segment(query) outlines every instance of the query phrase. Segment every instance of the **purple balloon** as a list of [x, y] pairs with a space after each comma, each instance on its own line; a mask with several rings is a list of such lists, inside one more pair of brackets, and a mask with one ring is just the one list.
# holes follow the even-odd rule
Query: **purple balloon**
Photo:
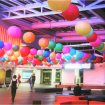
[[11, 49], [12, 47], [12, 45], [10, 43], [6, 42], [5, 41], [3, 49], [7, 51]]
[[62, 48], [64, 49], [62, 50], [64, 54], [66, 54], [70, 53], [70, 47], [66, 46]]
[[43, 50], [38, 50], [37, 53], [37, 55], [41, 56], [42, 54], [43, 56]]
[[34, 48], [33, 47], [30, 51], [31, 56], [32, 55], [36, 55], [37, 54], [37, 50]]
[[90, 42], [90, 45], [93, 47], [99, 47], [100, 46], [102, 41], [100, 37], [97, 37], [97, 40], [94, 42]]
[[57, 59], [60, 59], [61, 58], [61, 54], [59, 53], [57, 53], [56, 56]]

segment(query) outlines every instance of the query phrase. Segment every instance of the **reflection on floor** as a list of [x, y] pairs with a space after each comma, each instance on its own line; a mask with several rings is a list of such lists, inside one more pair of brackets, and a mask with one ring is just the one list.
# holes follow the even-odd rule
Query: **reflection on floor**
[[[27, 83], [21, 83], [17, 91], [17, 93], [15, 99], [14, 105], [31, 105], [33, 100], [41, 100], [42, 105], [54, 105], [55, 97], [56, 93], [40, 93], [30, 92], [30, 85]], [[0, 105], [6, 104], [9, 105], [13, 104], [11, 102], [11, 93], [9, 89], [7, 92], [7, 88], [0, 88]], [[95, 97], [95, 95], [100, 95], [102, 94], [101, 91], [96, 90], [98, 91], [93, 90], [91, 95], [88, 96], [91, 97]], [[40, 88], [45, 87], [51, 87], [53, 86], [45, 85], [36, 85], [36, 83], [34, 87], [42, 87]], [[64, 90], [63, 93], [63, 94], [68, 95], [68, 93], [73, 92], [71, 91]]]

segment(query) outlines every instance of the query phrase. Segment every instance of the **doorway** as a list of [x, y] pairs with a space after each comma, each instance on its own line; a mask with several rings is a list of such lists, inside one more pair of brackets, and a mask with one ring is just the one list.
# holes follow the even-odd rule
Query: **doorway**
[[51, 72], [45, 72], [47, 73], [43, 72], [43, 84], [46, 84], [51, 85]]

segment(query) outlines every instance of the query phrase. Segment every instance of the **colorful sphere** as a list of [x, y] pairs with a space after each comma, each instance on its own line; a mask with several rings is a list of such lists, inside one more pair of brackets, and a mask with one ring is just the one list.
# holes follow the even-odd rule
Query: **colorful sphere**
[[49, 57], [50, 56], [50, 52], [48, 51], [44, 51], [43, 54], [44, 57]]
[[76, 32], [80, 35], [83, 35], [84, 36], [89, 34], [91, 30], [91, 26], [88, 22], [84, 21], [80, 20], [82, 21], [77, 22], [76, 26], [75, 24], [75, 28]]
[[16, 60], [16, 58], [13, 54], [13, 56], [11, 56], [11, 60]]
[[69, 54], [72, 56], [76, 54], [76, 50], [72, 48], [71, 49], [71, 50]]
[[88, 59], [93, 60], [94, 59], [94, 55], [92, 54], [90, 54], [90, 58]]
[[20, 52], [18, 51], [16, 52], [14, 52], [14, 55], [17, 59], [20, 55]]
[[60, 12], [64, 11], [68, 9], [71, 3], [71, 0], [47, 0], [49, 6], [53, 11]]
[[93, 32], [93, 28], [91, 26], [91, 30], [89, 34], [87, 35], [85, 35], [85, 37], [89, 37], [92, 36]]
[[101, 52], [105, 51], [105, 43], [104, 46], [101, 50], [97, 50], [100, 52]]
[[32, 55], [36, 55], [37, 54], [37, 50], [34, 48], [33, 47], [30, 51], [31, 56]]
[[96, 50], [99, 50], [103, 49], [104, 45], [103, 40], [101, 44], [99, 47], [95, 47]]
[[70, 4], [69, 8], [66, 10], [62, 12], [63, 17], [67, 20], [70, 21], [76, 20], [78, 18], [79, 14], [79, 10], [77, 6], [73, 4]]
[[3, 40], [2, 42], [0, 39], [0, 48], [1, 50], [4, 46]]
[[92, 35], [93, 36], [87, 37], [86, 38], [89, 42], [93, 42], [97, 40], [97, 35], [94, 31]]
[[61, 58], [61, 54], [59, 53], [57, 53], [56, 56], [57, 59], [60, 59]]
[[66, 60], [71, 60], [71, 56], [69, 55], [67, 55], [66, 58]]
[[80, 55], [80, 51], [76, 50], [76, 56], [79, 56]]
[[56, 44], [54, 41], [49, 41], [49, 43], [48, 48], [53, 49], [55, 48]]
[[70, 47], [66, 46], [65, 47], [64, 46], [62, 51], [64, 54], [68, 54], [70, 51]]
[[11, 49], [12, 47], [12, 45], [10, 43], [6, 42], [5, 41], [3, 49], [7, 51]]
[[18, 45], [14, 45], [13, 44], [12, 49], [14, 52], [19, 50], [19, 46]]
[[29, 55], [30, 53], [30, 49], [29, 48], [25, 46], [26, 47], [22, 47], [20, 50], [20, 53], [22, 57], [25, 57]]
[[86, 59], [87, 59], [88, 54], [86, 53], [85, 52], [83, 58]]
[[43, 50], [38, 50], [37, 53], [38, 57], [39, 56], [43, 55]]
[[15, 38], [19, 38], [21, 35], [21, 31], [19, 27], [16, 26], [12, 26], [8, 28], [7, 33], [10, 37]]
[[62, 54], [62, 59], [65, 59], [66, 57], [66, 55], [64, 54]]
[[93, 47], [99, 47], [100, 46], [102, 42], [101, 38], [97, 36], [97, 40], [93, 42], [90, 42], [90, 45]]
[[34, 57], [34, 58], [38, 58], [38, 57], [37, 53]]
[[35, 38], [35, 34], [31, 32], [26, 32], [23, 36], [23, 38], [24, 42], [29, 43], [30, 43], [34, 42]]
[[48, 47], [49, 43], [49, 40], [45, 38], [43, 38], [39, 39], [39, 43], [38, 41], [40, 47], [44, 48]]
[[81, 58], [85, 55], [84, 54], [81, 50], [80, 53], [78, 57]]
[[10, 50], [5, 53], [9, 56], [13, 56], [14, 54], [15, 53], [11, 50]]
[[0, 57], [2, 57], [5, 53], [6, 52], [2, 49], [0, 49]]
[[56, 56], [55, 52], [51, 52], [53, 53], [50, 53], [50, 58], [55, 58]]
[[60, 43], [57, 43], [55, 49], [55, 51], [59, 51], [57, 52], [62, 51], [63, 47], [64, 46]]

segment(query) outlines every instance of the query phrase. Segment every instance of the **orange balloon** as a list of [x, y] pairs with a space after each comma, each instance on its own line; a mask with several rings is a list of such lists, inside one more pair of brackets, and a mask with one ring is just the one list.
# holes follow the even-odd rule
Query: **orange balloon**
[[26, 32], [23, 36], [23, 38], [24, 42], [29, 43], [30, 43], [34, 42], [35, 38], [35, 34], [31, 32]]
[[5, 53], [9, 56], [13, 56], [14, 52], [11, 50], [10, 50]]
[[11, 60], [16, 60], [16, 58], [13, 54], [13, 56], [11, 56]]
[[103, 49], [97, 51], [101, 52], [105, 51], [105, 43]]
[[49, 40], [45, 38], [43, 38], [39, 39], [39, 43], [38, 41], [40, 47], [44, 48], [48, 47], [49, 43]]
[[20, 52], [18, 51], [13, 53], [15, 54], [14, 55], [16, 58], [20, 56]]
[[33, 59], [34, 55], [33, 57], [30, 53], [28, 56], [28, 58]]
[[71, 61], [75, 61], [75, 57], [73, 55], [71, 58]]
[[53, 52], [50, 54], [50, 58], [55, 58], [56, 56], [55, 52]]

